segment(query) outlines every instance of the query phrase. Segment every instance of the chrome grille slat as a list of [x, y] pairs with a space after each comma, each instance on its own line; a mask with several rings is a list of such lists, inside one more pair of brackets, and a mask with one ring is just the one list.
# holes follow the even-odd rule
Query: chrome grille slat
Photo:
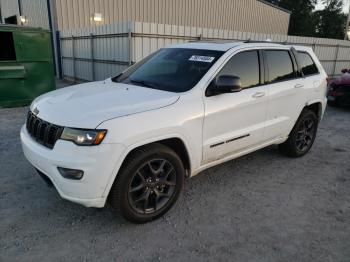
[[52, 149], [59, 138], [60, 137], [63, 130], [63, 127], [52, 124], [41, 119], [37, 117], [30, 111], [29, 110], [27, 117], [26, 124], [26, 128], [31, 137], [40, 144], [41, 144], [46, 147]]

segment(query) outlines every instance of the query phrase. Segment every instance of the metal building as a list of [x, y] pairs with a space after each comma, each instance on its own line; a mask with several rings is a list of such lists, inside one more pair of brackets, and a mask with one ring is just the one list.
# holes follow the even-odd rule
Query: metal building
[[51, 30], [55, 62], [55, 71], [57, 76], [62, 76], [61, 64], [60, 38], [59, 34], [69, 30], [88, 28], [92, 29], [98, 25], [110, 25], [120, 22], [134, 23], [139, 22], [156, 24], [160, 26], [168, 25], [180, 27], [205, 28], [219, 30], [231, 30], [245, 32], [287, 35], [289, 24], [290, 12], [261, 0], [0, 0], [0, 23], [18, 24], [23, 26], [40, 27]]
[[[48, 0], [0, 0], [0, 9], [2, 21], [0, 22], [4, 23], [13, 24], [22, 24], [27, 25], [33, 27], [41, 27], [45, 29], [49, 29], [50, 27], [49, 23]], [[21, 22], [21, 18], [27, 20]]]
[[[38, 27], [49, 28], [53, 25], [57, 26], [58, 30], [86, 27], [101, 23], [108, 24], [120, 21], [136, 21], [163, 24], [224, 29], [239, 31], [275, 34], [287, 34], [289, 23], [290, 13], [285, 10], [261, 0], [0, 0], [0, 5], [2, 22], [15, 22], [26, 25]], [[97, 23], [93, 18], [94, 14], [98, 14], [100, 18]]]

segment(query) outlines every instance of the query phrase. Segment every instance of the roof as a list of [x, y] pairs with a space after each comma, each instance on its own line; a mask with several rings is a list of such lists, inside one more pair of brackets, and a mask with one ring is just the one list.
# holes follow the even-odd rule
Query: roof
[[264, 0], [256, 0], [270, 6], [281, 10], [282, 11], [286, 12], [290, 14], [292, 13], [292, 12], [288, 10], [277, 5], [276, 5]]
[[225, 41], [202, 41], [190, 42], [172, 45], [168, 46], [168, 48], [182, 48], [197, 49], [212, 50], [223, 51], [225, 52], [232, 48], [244, 45], [247, 46], [270, 46], [268, 47], [274, 46], [278, 47], [283, 46], [283, 45], [275, 43], [263, 42], [255, 42], [250, 43], [242, 42], [237, 42], [229, 41], [223, 40]]

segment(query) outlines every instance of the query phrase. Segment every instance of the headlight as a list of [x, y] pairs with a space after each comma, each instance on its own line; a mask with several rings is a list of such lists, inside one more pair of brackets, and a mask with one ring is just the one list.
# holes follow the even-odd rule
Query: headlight
[[61, 135], [60, 139], [64, 140], [71, 141], [78, 145], [88, 146], [93, 145], [98, 145], [102, 142], [105, 137], [107, 130], [91, 130], [79, 129], [67, 128], [65, 127]]

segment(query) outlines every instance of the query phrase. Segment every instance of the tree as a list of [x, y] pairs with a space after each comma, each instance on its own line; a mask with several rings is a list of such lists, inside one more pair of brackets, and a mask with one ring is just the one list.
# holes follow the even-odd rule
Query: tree
[[315, 25], [312, 14], [316, 4], [317, 4], [317, 0], [266, 0], [269, 2], [277, 5], [290, 11], [291, 11], [289, 30], [288, 35], [310, 36], [315, 36]]
[[346, 27], [347, 17], [342, 11], [343, 5], [343, 0], [328, 0], [322, 2], [326, 5], [324, 10], [315, 11], [313, 15], [315, 23], [315, 30], [316, 36], [324, 38], [330, 38], [343, 39]]

